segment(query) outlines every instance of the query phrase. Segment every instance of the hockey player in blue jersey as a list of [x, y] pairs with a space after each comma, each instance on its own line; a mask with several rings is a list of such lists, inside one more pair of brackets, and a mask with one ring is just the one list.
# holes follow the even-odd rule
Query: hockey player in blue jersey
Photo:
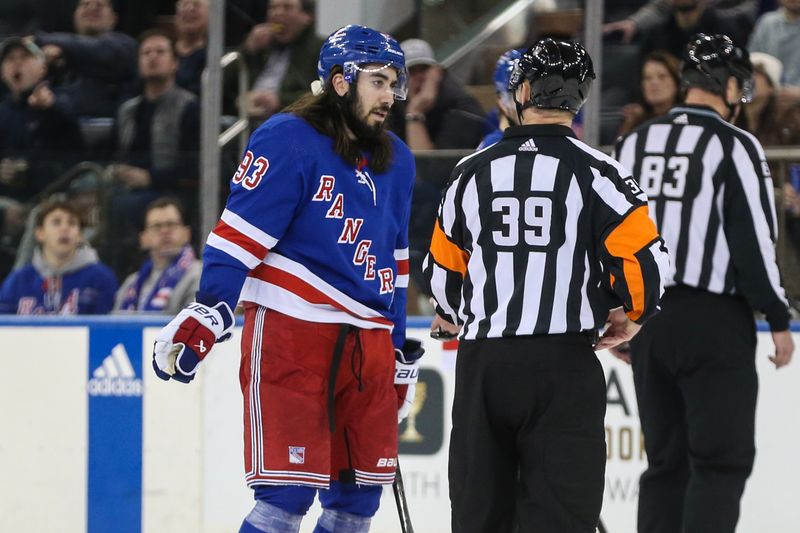
[[366, 532], [378, 507], [382, 486], [393, 483], [397, 461], [397, 424], [411, 405], [421, 344], [405, 339], [405, 313], [408, 266], [407, 231], [415, 169], [409, 148], [383, 127], [394, 100], [405, 98], [407, 78], [403, 53], [394, 38], [363, 26], [347, 26], [332, 34], [322, 46], [314, 91], [267, 121], [254, 132], [231, 185], [231, 191], [221, 219], [206, 241], [203, 272], [197, 298], [156, 337], [153, 366], [160, 378], [189, 382], [214, 344], [228, 338], [234, 323], [232, 309], [241, 302], [245, 313], [240, 380], [243, 394], [246, 481], [255, 493], [256, 505], [241, 526], [240, 532], [295, 532], [318, 491], [323, 511], [314, 532]]
[[497, 108], [499, 125], [497, 129], [487, 134], [478, 146], [479, 150], [498, 142], [503, 137], [503, 132], [509, 125], [518, 125], [518, 120], [512, 94], [508, 88], [510, 76], [517, 62], [522, 55], [523, 50], [517, 49], [512, 49], [502, 54], [497, 60], [493, 77], [494, 84], [497, 97]]

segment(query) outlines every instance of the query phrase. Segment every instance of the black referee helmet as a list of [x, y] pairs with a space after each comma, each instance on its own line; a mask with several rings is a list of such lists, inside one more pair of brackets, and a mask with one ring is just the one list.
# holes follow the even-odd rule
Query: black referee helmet
[[728, 36], [720, 34], [712, 35], [698, 33], [692, 37], [686, 47], [681, 68], [681, 77], [684, 87], [696, 87], [719, 95], [726, 99], [727, 84], [730, 77], [736, 78], [742, 91], [741, 103], [748, 103], [752, 100], [753, 86], [752, 78], [753, 68], [747, 50], [736, 46]]
[[526, 79], [531, 85], [531, 99], [527, 102], [516, 102], [519, 114], [523, 110], [533, 106], [543, 109], [556, 109], [577, 113], [587, 98], [595, 75], [591, 58], [582, 45], [571, 41], [557, 41], [547, 37], [539, 41], [522, 55], [510, 77], [509, 90], [513, 93]]

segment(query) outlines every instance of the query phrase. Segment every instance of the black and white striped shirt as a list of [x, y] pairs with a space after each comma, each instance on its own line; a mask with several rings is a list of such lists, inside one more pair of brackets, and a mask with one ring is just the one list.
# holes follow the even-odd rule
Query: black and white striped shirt
[[672, 260], [667, 286], [681, 284], [720, 294], [742, 293], [754, 308], [764, 312], [773, 330], [786, 330], [789, 318], [787, 301], [781, 283], [774, 248], [777, 230], [773, 184], [763, 149], [755, 137], [723, 120], [714, 110], [703, 106], [683, 106], [672, 109], [669, 114], [646, 124], [619, 141], [614, 152], [622, 165], [632, 170], [649, 199], [650, 213], [670, 251]]
[[647, 199], [627, 170], [614, 160], [577, 140], [569, 127], [555, 125], [525, 126], [507, 128], [501, 141], [460, 161], [453, 171], [443, 197], [428, 254], [423, 265], [440, 316], [463, 326], [461, 339], [475, 339], [586, 331], [602, 326], [610, 308], [623, 305], [630, 318], [640, 323], [656, 311], [669, 262], [664, 245], [647, 213]]

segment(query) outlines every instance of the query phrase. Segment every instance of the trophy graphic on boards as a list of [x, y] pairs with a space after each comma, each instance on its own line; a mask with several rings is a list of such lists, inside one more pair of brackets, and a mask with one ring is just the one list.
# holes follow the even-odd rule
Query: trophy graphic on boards
[[406, 427], [402, 434], [398, 437], [401, 442], [416, 443], [421, 442], [426, 438], [418, 430], [416, 426], [416, 420], [418, 415], [421, 411], [425, 403], [427, 392], [427, 388], [426, 383], [419, 381], [416, 386], [415, 396], [406, 421]]

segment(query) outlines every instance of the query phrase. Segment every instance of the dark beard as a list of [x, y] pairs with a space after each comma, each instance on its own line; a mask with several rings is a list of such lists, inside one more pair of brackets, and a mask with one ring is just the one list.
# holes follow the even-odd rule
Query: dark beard
[[[356, 87], [353, 85], [346, 95], [342, 98], [340, 107], [345, 123], [349, 129], [354, 134], [356, 144], [366, 151], [373, 151], [375, 147], [387, 141], [385, 130], [386, 120], [371, 127], [364, 119], [360, 118], [364, 113], [364, 109], [359, 100]], [[388, 105], [385, 109], [388, 117]]]

